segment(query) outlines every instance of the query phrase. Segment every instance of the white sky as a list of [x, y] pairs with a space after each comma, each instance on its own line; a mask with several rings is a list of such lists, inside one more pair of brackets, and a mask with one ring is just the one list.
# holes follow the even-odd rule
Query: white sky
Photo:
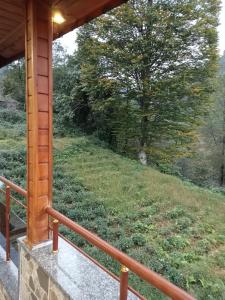
[[[224, 50], [225, 50], [225, 0], [222, 0], [222, 7], [220, 15], [220, 25], [218, 28], [219, 38], [219, 42], [218, 49], [220, 54], [222, 55]], [[76, 47], [76, 30], [73, 31], [65, 35], [60, 39], [59, 39], [64, 47], [65, 47], [69, 54], [72, 54], [74, 51]]]
[[219, 51], [221, 55], [225, 49], [225, 0], [220, 1], [222, 2], [222, 7], [220, 15], [220, 26], [218, 27], [219, 37]]

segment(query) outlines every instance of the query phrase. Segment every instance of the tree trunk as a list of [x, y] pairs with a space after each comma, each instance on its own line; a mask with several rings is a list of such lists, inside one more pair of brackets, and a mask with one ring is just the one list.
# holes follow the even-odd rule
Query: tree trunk
[[148, 163], [148, 156], [146, 152], [146, 148], [148, 145], [148, 118], [146, 115], [148, 109], [148, 105], [143, 97], [140, 104], [141, 108], [142, 117], [141, 120], [141, 133], [139, 141], [140, 141], [140, 150], [138, 154], [138, 157], [140, 161], [143, 165], [147, 165]]
[[[221, 154], [222, 160], [220, 168], [220, 186], [223, 186], [224, 184], [224, 178], [225, 180], [224, 176], [225, 178], [224, 174], [225, 176], [224, 171], [225, 166], [224, 164], [225, 148], [225, 123], [224, 125], [223, 133], [222, 146], [222, 150]], [[223, 121], [225, 122], [225, 120]]]
[[225, 167], [224, 163], [225, 153], [225, 100], [224, 102], [223, 119], [223, 131], [222, 144], [222, 148], [221, 155], [222, 159], [220, 169], [220, 186], [224, 186], [225, 176], [224, 171]]

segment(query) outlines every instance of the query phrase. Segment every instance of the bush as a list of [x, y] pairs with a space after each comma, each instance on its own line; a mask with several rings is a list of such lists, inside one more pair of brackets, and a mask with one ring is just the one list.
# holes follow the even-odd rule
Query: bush
[[203, 255], [203, 254], [207, 254], [209, 251], [212, 245], [211, 241], [207, 239], [203, 239], [199, 241], [196, 244], [197, 247], [196, 250], [197, 253]]
[[131, 226], [131, 230], [138, 233], [145, 233], [149, 232], [149, 226], [146, 224], [139, 221], [137, 222], [136, 222]]
[[174, 249], [184, 249], [185, 247], [189, 245], [189, 243], [186, 239], [181, 236], [175, 235], [177, 236], [173, 236], [166, 239], [162, 242], [162, 246], [164, 250], [166, 250], [170, 251]]
[[134, 245], [134, 243], [132, 239], [130, 238], [125, 237], [121, 237], [115, 244], [116, 247], [125, 252], [129, 251], [127, 250], [133, 247]]
[[166, 213], [166, 217], [169, 219], [175, 219], [177, 218], [185, 215], [185, 213], [184, 209], [178, 206], [168, 212]]
[[134, 244], [134, 245], [139, 246], [144, 246], [146, 243], [146, 239], [144, 235], [140, 234], [133, 234], [132, 236], [132, 240]]
[[179, 231], [184, 231], [188, 229], [192, 224], [193, 223], [191, 219], [187, 217], [183, 217], [179, 219], [176, 222], [176, 229]]
[[3, 121], [7, 122], [11, 124], [15, 124], [20, 123], [18, 124], [25, 123], [25, 113], [21, 111], [17, 110], [9, 109], [1, 109], [0, 112], [0, 118], [1, 122]]

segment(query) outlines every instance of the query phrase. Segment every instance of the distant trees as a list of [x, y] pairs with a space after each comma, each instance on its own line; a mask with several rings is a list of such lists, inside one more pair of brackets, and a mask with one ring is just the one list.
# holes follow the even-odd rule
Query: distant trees
[[[94, 133], [110, 144], [112, 148], [121, 153], [141, 158], [142, 162], [157, 163], [170, 161], [174, 158], [185, 155], [190, 145], [196, 138], [196, 130], [210, 106], [210, 96], [214, 88], [212, 78], [216, 72], [217, 58], [217, 36], [216, 27], [218, 22], [219, 0], [168, 0], [131, 0], [127, 3], [79, 29], [77, 42], [78, 50], [71, 56], [66, 55], [64, 50], [57, 42], [54, 47], [54, 110], [58, 133], [72, 132], [77, 125], [88, 133]], [[24, 102], [24, 63], [20, 62], [10, 67], [4, 81], [4, 91], [20, 101]]]
[[212, 90], [211, 79], [216, 69], [216, 56], [217, 35], [216, 31], [219, 1], [215, 0], [199, 1], [161, 1], [131, 0], [126, 4], [83, 27], [78, 33], [78, 51], [74, 66], [79, 72], [69, 96], [73, 103], [75, 122], [96, 131], [100, 137], [107, 141], [118, 151], [135, 155], [140, 154], [147, 156], [148, 161], [166, 161], [185, 152], [185, 146], [191, 142], [195, 136], [194, 130], [209, 107], [209, 95]]
[[21, 59], [10, 65], [6, 68], [3, 74], [2, 83], [2, 91], [4, 95], [10, 95], [13, 99], [18, 101], [23, 109], [25, 110], [25, 66], [24, 59]]
[[204, 119], [203, 125], [198, 128], [197, 140], [192, 150], [195, 154], [187, 160], [180, 160], [178, 164], [183, 175], [199, 185], [214, 186], [219, 186], [223, 187], [225, 184], [225, 70], [224, 66], [225, 58], [225, 52], [220, 60], [219, 66], [220, 66], [217, 76], [213, 80], [215, 92], [211, 96], [211, 104], [209, 112]]
[[213, 96], [214, 100], [214, 104], [207, 119], [206, 118], [206, 123], [202, 130], [202, 139], [205, 150], [208, 155], [208, 163], [212, 169], [216, 176], [215, 175], [216, 182], [221, 186], [225, 186], [225, 74], [218, 77], [217, 85], [217, 89]]

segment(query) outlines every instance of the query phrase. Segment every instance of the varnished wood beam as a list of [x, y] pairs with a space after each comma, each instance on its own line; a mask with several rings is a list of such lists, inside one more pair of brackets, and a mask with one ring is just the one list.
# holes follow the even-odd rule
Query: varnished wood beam
[[52, 34], [51, 7], [44, 5], [42, 0], [27, 0], [26, 36], [25, 40], [26, 48], [26, 81], [27, 85], [26, 92], [27, 126], [27, 177], [28, 207], [27, 234], [28, 244], [32, 246], [48, 239], [48, 217], [44, 210], [46, 206], [51, 205], [52, 199]]

